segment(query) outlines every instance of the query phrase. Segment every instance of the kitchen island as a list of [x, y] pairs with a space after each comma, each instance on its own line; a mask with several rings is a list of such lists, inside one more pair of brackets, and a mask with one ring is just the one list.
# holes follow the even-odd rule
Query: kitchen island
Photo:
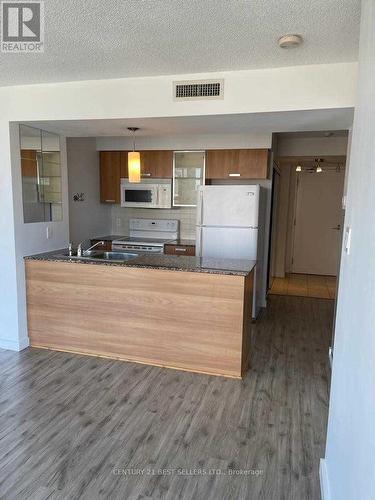
[[241, 378], [248, 368], [250, 348], [253, 278], [255, 262], [246, 260], [208, 259], [193, 257], [166, 255], [140, 255], [132, 260], [124, 262], [111, 262], [88, 259], [70, 258], [64, 250], [25, 257], [27, 290], [28, 328], [31, 346], [105, 357], [203, 373]]

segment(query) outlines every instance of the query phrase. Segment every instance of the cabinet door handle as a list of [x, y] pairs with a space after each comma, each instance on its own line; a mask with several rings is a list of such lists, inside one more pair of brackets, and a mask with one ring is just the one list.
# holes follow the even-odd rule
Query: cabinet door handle
[[186, 252], [187, 250], [186, 248], [176, 247], [175, 246], [175, 251], [178, 252]]
[[228, 176], [231, 177], [239, 177], [242, 175], [239, 173], [229, 173]]
[[115, 203], [116, 200], [110, 199], [106, 199], [105, 202], [111, 203]]
[[143, 173], [142, 172], [141, 177], [151, 177], [151, 173]]

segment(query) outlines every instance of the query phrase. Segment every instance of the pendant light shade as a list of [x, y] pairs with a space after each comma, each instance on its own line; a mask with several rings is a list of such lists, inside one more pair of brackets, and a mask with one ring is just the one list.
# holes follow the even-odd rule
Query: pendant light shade
[[133, 151], [128, 153], [128, 178], [130, 183], [139, 183], [141, 179], [140, 170], [140, 152]]
[[133, 132], [133, 151], [128, 153], [128, 179], [130, 183], [139, 183], [141, 179], [140, 152], [135, 151], [135, 132], [140, 129], [136, 127], [128, 127], [128, 131], [129, 130]]

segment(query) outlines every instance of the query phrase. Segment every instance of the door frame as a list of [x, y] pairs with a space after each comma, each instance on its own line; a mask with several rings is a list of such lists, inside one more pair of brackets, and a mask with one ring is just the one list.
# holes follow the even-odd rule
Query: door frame
[[273, 163], [272, 176], [271, 203], [270, 208], [270, 218], [269, 241], [268, 247], [267, 266], [267, 292], [269, 291], [272, 285], [270, 271], [271, 273], [271, 261], [275, 254], [276, 250], [276, 242], [277, 241], [273, 242], [274, 231], [276, 231], [276, 237], [277, 235], [277, 222], [279, 206], [278, 205], [278, 199], [277, 202], [276, 210], [274, 213], [275, 201], [275, 195], [276, 191], [275, 186], [275, 176], [278, 176], [279, 183], [278, 186], [280, 192], [280, 178], [281, 180], [280, 171], [278, 166], [275, 162]]

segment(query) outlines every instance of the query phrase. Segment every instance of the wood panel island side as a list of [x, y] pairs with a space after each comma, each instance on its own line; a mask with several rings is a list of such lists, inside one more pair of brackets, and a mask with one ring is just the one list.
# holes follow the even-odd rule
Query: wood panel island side
[[254, 263], [242, 264], [241, 270], [228, 269], [228, 264], [221, 263], [222, 272], [217, 262], [210, 265], [196, 257], [155, 256], [144, 258], [140, 257], [131, 263], [117, 265], [68, 259], [60, 255], [43, 254], [26, 258], [28, 325], [31, 346], [105, 357], [216, 375], [241, 378], [245, 373], [249, 364]]

